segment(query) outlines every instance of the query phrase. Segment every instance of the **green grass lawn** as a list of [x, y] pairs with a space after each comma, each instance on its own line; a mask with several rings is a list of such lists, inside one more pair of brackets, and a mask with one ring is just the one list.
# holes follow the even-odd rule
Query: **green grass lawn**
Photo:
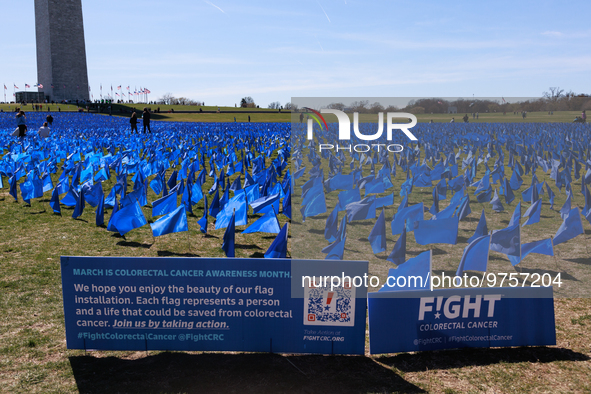
[[[196, 223], [203, 213], [203, 202], [194, 207], [194, 215], [188, 215], [189, 231], [153, 238], [148, 225], [132, 231], [123, 238], [94, 225], [94, 209], [88, 205], [80, 219], [71, 219], [72, 210], [62, 206], [62, 217], [51, 212], [48, 193], [28, 206], [20, 199], [16, 204], [6, 188], [0, 189], [0, 393], [54, 393], [77, 392], [94, 393], [267, 392], [326, 393], [429, 392], [461, 393], [466, 392], [591, 392], [591, 318], [590, 283], [591, 259], [586, 245], [591, 231], [588, 223], [584, 223], [585, 234], [557, 247], [557, 258], [531, 254], [520, 264], [522, 272], [538, 272], [545, 270], [563, 275], [566, 286], [557, 293], [571, 297], [555, 299], [557, 345], [549, 347], [459, 350], [357, 357], [195, 352], [89, 352], [66, 349], [59, 259], [61, 255], [153, 257], [224, 257], [221, 247], [224, 230], [214, 230], [211, 219], [208, 235], [201, 234]], [[505, 227], [521, 194], [501, 213], [492, 212], [489, 204], [476, 203], [470, 187], [472, 215], [460, 222], [459, 245], [432, 245], [434, 273], [454, 274], [468, 237], [474, 232], [481, 210], [485, 209], [489, 230]], [[384, 279], [391, 264], [382, 255], [374, 256], [367, 240], [373, 221], [349, 227], [345, 259], [369, 260], [370, 273]], [[314, 247], [326, 246], [323, 232], [326, 215], [308, 219], [303, 225], [295, 208], [289, 251], [298, 257], [323, 257], [308, 252]], [[558, 210], [564, 201], [564, 193], [557, 193], [554, 210], [550, 208], [545, 197], [541, 222], [523, 229], [522, 243], [553, 235], [561, 222]], [[261, 257], [273, 240], [274, 236], [244, 235], [236, 234], [236, 257]], [[490, 272], [516, 272], [507, 259], [492, 251], [489, 266]], [[410, 203], [431, 202], [431, 190], [415, 188]], [[416, 244], [410, 232], [407, 239], [407, 259], [428, 248]], [[584, 206], [579, 180], [573, 186], [575, 194], [572, 206]], [[401, 199], [396, 195], [394, 205], [386, 209], [387, 228]], [[327, 206], [334, 207], [336, 192], [327, 195]], [[391, 251], [397, 236], [388, 235], [388, 247]], [[142, 209], [148, 221], [153, 221], [149, 207]], [[197, 117], [216, 115], [223, 119], [224, 114], [186, 114]], [[113, 180], [105, 182], [104, 189], [108, 191], [114, 185]], [[209, 178], [202, 190], [208, 190], [213, 181]], [[148, 202], [157, 198], [149, 188]], [[298, 187], [307, 179], [307, 175], [297, 181]], [[294, 194], [294, 204], [301, 200], [299, 194]], [[287, 220], [286, 216], [279, 215], [282, 226]], [[399, 188], [402, 178], [399, 174], [395, 189]], [[535, 120], [535, 114], [529, 114], [527, 121]], [[249, 214], [249, 224], [256, 216]], [[481, 165], [478, 180], [484, 173]], [[448, 203], [441, 201], [440, 209]], [[523, 213], [529, 204], [523, 204]]]
[[[132, 109], [142, 111], [145, 106], [154, 111], [160, 107], [160, 113], [153, 113], [152, 120], [158, 120], [188, 122], [235, 122], [248, 122], [249, 114], [252, 122], [299, 122], [299, 113], [293, 113], [262, 108], [219, 107], [221, 113], [217, 113], [218, 106], [195, 106], [144, 104], [113, 104], [112, 116], [118, 116], [129, 117]], [[521, 123], [525, 122], [548, 123], [558, 122], [569, 123], [574, 120], [576, 116], [580, 116], [580, 111], [556, 111], [551, 115], [546, 112], [530, 112], [524, 120], [520, 114], [506, 113], [480, 113], [478, 119], [473, 119], [469, 113], [469, 123]], [[451, 121], [452, 117], [458, 122], [462, 122], [463, 113], [459, 114], [420, 114], [416, 115], [418, 122], [427, 123], [432, 120], [436, 123], [446, 123]], [[50, 104], [48, 109], [53, 112], [60, 111], [76, 111], [80, 109], [74, 104]], [[359, 122], [377, 122], [378, 114], [359, 114]], [[0, 104], [0, 109], [6, 112], [14, 111], [16, 104]], [[179, 111], [199, 111], [200, 107], [204, 111], [216, 111], [216, 113], [179, 113]], [[327, 122], [336, 122], [336, 118], [332, 115], [325, 115]], [[21, 108], [26, 112], [34, 111], [30, 104]], [[250, 111], [263, 111], [267, 113], [247, 113]], [[47, 111], [47, 105], [43, 104], [43, 111]], [[243, 113], [226, 113], [238, 111]], [[169, 112], [172, 108], [175, 112]]]

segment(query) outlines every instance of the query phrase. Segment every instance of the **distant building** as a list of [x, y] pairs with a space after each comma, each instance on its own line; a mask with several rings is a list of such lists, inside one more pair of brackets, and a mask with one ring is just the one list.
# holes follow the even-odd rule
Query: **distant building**
[[453, 106], [452, 107], [448, 107], [447, 109], [447, 113], [450, 114], [457, 114], [457, 107]]
[[44, 94], [44, 92], [26, 91], [20, 91], [15, 93], [15, 102], [18, 103], [26, 102], [29, 103], [35, 102], [36, 103], [43, 103], [46, 98]]

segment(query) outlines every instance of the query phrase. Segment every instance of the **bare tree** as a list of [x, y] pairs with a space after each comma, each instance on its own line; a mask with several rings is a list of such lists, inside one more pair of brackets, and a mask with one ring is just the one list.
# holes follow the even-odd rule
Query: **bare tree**
[[334, 109], [342, 111], [345, 109], [345, 105], [343, 103], [339, 102], [340, 103], [332, 103], [327, 106], [328, 109]]
[[375, 113], [384, 112], [384, 106], [378, 102], [375, 102], [370, 106], [369, 111], [371, 113]]
[[367, 105], [368, 107], [369, 101], [367, 100], [359, 100], [361, 101], [356, 101], [351, 103], [351, 108], [353, 112], [364, 113], [368, 111]]
[[278, 101], [277, 101], [270, 103], [268, 106], [269, 109], [280, 109], [281, 107], [281, 103]]
[[561, 97], [564, 97], [564, 89], [560, 89], [559, 87], [550, 87], [549, 90], [544, 92], [543, 95], [545, 98], [550, 100], [554, 102], [558, 101]]
[[166, 93], [158, 99], [158, 102], [164, 104], [168, 105], [172, 105], [176, 100], [172, 93]]
[[287, 110], [297, 111], [298, 109], [298, 108], [297, 104], [294, 104], [290, 102], [287, 102], [284, 107]]

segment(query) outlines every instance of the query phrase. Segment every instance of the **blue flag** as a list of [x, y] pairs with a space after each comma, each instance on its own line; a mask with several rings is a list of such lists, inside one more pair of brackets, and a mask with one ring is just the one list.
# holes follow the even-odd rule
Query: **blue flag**
[[288, 223], [286, 223], [281, 230], [269, 248], [264, 254], [264, 258], [286, 258], [287, 253], [288, 239]]
[[416, 221], [413, 223], [414, 227], [414, 233], [417, 244], [424, 245], [439, 243], [451, 244], [453, 245], [457, 244], [457, 239], [459, 220], [457, 216], [445, 219]]
[[96, 226], [100, 226], [104, 225], [104, 205], [105, 207], [104, 200], [104, 194], [99, 201], [96, 212], [95, 219]]
[[191, 190], [191, 203], [193, 204], [197, 204], [204, 196], [200, 184], [196, 182], [197, 183], [192, 183]]
[[490, 202], [492, 193], [492, 187], [489, 185], [488, 189], [487, 189], [476, 196], [477, 197], [477, 201], [480, 203]]
[[369, 194], [377, 194], [384, 193], [385, 189], [384, 184], [381, 179], [374, 179], [366, 184], [365, 187], [365, 197]]
[[564, 204], [560, 210], [560, 214], [562, 219], [566, 219], [571, 211], [571, 196], [570, 192], [567, 196], [567, 198]]
[[286, 195], [282, 203], [282, 213], [287, 217], [291, 219], [291, 186], [290, 186], [286, 193]]
[[552, 238], [548, 238], [541, 240], [523, 244], [521, 247], [521, 258], [516, 257], [512, 256], [508, 256], [513, 266], [519, 264], [528, 254], [532, 253], [536, 253], [545, 255], [554, 256]]
[[550, 209], [553, 209], [554, 203], [554, 199], [555, 195], [551, 188], [549, 186], [547, 182], [545, 182], [547, 193], [548, 191], [550, 205]]
[[95, 207], [99, 204], [100, 200], [104, 198], [104, 194], [101, 183], [97, 183], [93, 185], [89, 183], [85, 183], [82, 187], [81, 195], [83, 192], [85, 200], [90, 206]]
[[385, 213], [383, 208], [382, 211], [370, 233], [368, 239], [372, 248], [373, 253], [376, 254], [380, 253], [386, 250], [386, 232]]
[[52, 192], [52, 196], [50, 201], [50, 205], [54, 212], [55, 213], [61, 214], [61, 210], [59, 197], [57, 185]]
[[467, 195], [462, 198], [462, 200], [458, 208], [457, 215], [460, 221], [467, 217], [471, 212], [470, 204], [470, 200], [468, 195]]
[[204, 196], [204, 210], [203, 217], [196, 222], [198, 223], [200, 227], [200, 231], [203, 233], [207, 233], [208, 221], [208, 209], [207, 196]]
[[446, 179], [441, 179], [439, 183], [436, 186], [436, 188], [438, 196], [438, 201], [441, 200], [445, 200], [447, 197], [447, 183]]
[[175, 191], [172, 192], [165, 196], [157, 200], [152, 203], [153, 208], [152, 209], [152, 215], [153, 217], [167, 214], [174, 211], [177, 207], [177, 195]]
[[[479, 237], [472, 241], [464, 250], [463, 255], [457, 270], [456, 276], [463, 277], [463, 272], [468, 270], [486, 272], [489, 255], [489, 245], [491, 242], [491, 236], [485, 235], [486, 236]], [[491, 245], [490, 244], [492, 250], [492, 243]]]
[[223, 239], [222, 249], [223, 249], [227, 257], [235, 257], [235, 234], [234, 213], [232, 216], [224, 234]]
[[339, 233], [336, 240], [333, 243], [322, 249], [323, 254], [324, 253], [328, 255], [324, 259], [331, 259], [342, 260], [343, 258], [345, 242], [346, 242], [346, 234], [347, 216], [344, 216], [341, 221], [341, 224], [339, 229]]
[[505, 177], [504, 180], [504, 190], [505, 200], [507, 204], [510, 204], [515, 198], [513, 191], [513, 190], [510, 185], [508, 180]]
[[374, 195], [366, 197], [362, 201], [350, 203], [346, 207], [346, 215], [349, 223], [355, 220], [361, 220], [372, 219], [376, 217], [375, 212], [375, 197]]
[[574, 207], [568, 214], [560, 227], [557, 231], [553, 239], [553, 245], [557, 245], [566, 242], [571, 239], [579, 235], [584, 233], [582, 222], [578, 207]]
[[220, 206], [219, 195], [218, 191], [216, 191], [209, 209], [209, 215], [215, 218], [216, 218], [220, 210]]
[[166, 234], [179, 232], [188, 231], [188, 225], [185, 207], [182, 203], [178, 208], [162, 217], [155, 222], [150, 224], [154, 238]]
[[281, 228], [277, 216], [274, 211], [268, 212], [246, 228], [241, 234], [257, 233], [255, 232], [278, 234], [281, 230]]
[[150, 188], [153, 190], [156, 195], [158, 195], [162, 192], [163, 188], [164, 180], [163, 182], [163, 178], [159, 173], [149, 184]]
[[527, 217], [528, 219], [523, 225], [523, 226], [537, 223], [540, 221], [540, 217], [542, 204], [542, 200], [540, 197], [533, 205], [529, 207], [527, 211], [524, 213], [523, 217]]
[[483, 208], [481, 215], [481, 216], [474, 234], [473, 236], [469, 238], [467, 242], [470, 243], [476, 239], [477, 238], [487, 235], [488, 231], [485, 213], [484, 209]]
[[518, 190], [521, 186], [523, 182], [522, 178], [521, 178], [517, 172], [518, 171], [513, 171], [512, 178], [511, 176], [510, 183], [510, 188], [513, 190]]
[[490, 249], [497, 252], [503, 253], [507, 255], [520, 257], [521, 254], [520, 229], [519, 223], [515, 225], [501, 230], [493, 231], [490, 243]]
[[248, 206], [246, 203], [246, 196], [243, 192], [231, 198], [226, 205], [223, 210], [219, 212], [216, 218], [215, 229], [219, 229], [227, 227], [231, 220], [233, 220], [235, 226], [238, 225], [247, 225], [247, 216]]
[[82, 215], [83, 211], [84, 211], [85, 205], [84, 193], [81, 191], [78, 195], [78, 197], [73, 214], [72, 215], [73, 218], [77, 218]]
[[401, 265], [406, 259], [406, 239], [407, 235], [406, 231], [406, 227], [403, 226], [402, 233], [398, 239], [392, 251], [388, 257], [387, 260], [397, 265]]
[[147, 224], [147, 221], [140, 207], [139, 203], [136, 202], [120, 209], [112, 216], [115, 216], [110, 219], [114, 221], [113, 224], [118, 232], [123, 235], [132, 230], [143, 226]]
[[345, 210], [347, 205], [353, 202], [357, 202], [361, 200], [360, 194], [360, 190], [358, 188], [342, 191], [338, 194], [338, 198], [339, 202], [337, 205], [340, 211]]
[[115, 199], [113, 205], [113, 210], [109, 219], [107, 226], [107, 231], [114, 232], [118, 232], [118, 231], [114, 224], [115, 222], [116, 214], [119, 209], [119, 205], [115, 195]]
[[511, 227], [515, 225], [520, 223], [521, 213], [521, 200], [517, 205], [512, 216], [508, 225], [508, 227]]
[[335, 207], [327, 218], [325, 226], [324, 235], [325, 239], [330, 243], [334, 242], [337, 236], [338, 232], [338, 207]]
[[430, 250], [421, 253], [417, 256], [406, 261], [395, 269], [391, 268], [388, 273], [388, 278], [386, 282], [379, 291], [381, 292], [405, 290], [430, 289], [429, 275], [431, 275], [432, 263], [432, 254]]
[[434, 187], [432, 191], [433, 204], [429, 210], [429, 211], [432, 215], [436, 215], [439, 211], [439, 193], [438, 195], [437, 187]]
[[75, 206], [79, 198], [79, 193], [72, 187], [70, 187], [70, 188], [67, 195], [61, 200], [61, 204], [71, 207]]
[[230, 185], [229, 190], [234, 191], [236, 191], [242, 189], [241, 182], [241, 177], [239, 174], [238, 177], [234, 180], [232, 184]]
[[495, 189], [493, 198], [490, 202], [491, 205], [492, 203], [492, 209], [496, 212], [500, 212], [504, 211], [504, 208], [497, 193], [496, 189]]
[[424, 207], [423, 203], [419, 203], [408, 207], [398, 211], [392, 220], [391, 225], [392, 235], [401, 234], [406, 221], [406, 231], [414, 231], [414, 222], [424, 220]]
[[382, 197], [376, 198], [376, 209], [383, 208], [381, 207], [389, 206], [393, 205], [394, 201], [394, 195], [393, 193]]
[[[270, 196], [262, 197], [249, 203], [253, 209], [253, 213], [260, 213], [264, 214], [274, 209], [276, 213], [279, 212], [280, 194], [276, 194]], [[322, 192], [321, 197], [317, 200], [313, 200], [309, 205], [318, 205], [317, 201], [321, 201], [321, 203], [324, 203], [324, 195]], [[305, 216], [314, 216], [318, 214], [326, 212], [326, 207], [324, 204], [324, 212], [315, 213], [315, 215], [308, 214]], [[314, 213], [314, 207], [310, 207], [307, 213]]]

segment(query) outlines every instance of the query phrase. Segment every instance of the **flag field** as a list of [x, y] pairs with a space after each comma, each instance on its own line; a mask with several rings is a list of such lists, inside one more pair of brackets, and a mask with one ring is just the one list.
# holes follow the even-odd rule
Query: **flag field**
[[[22, 199], [19, 180], [18, 202], [10, 195], [8, 178], [4, 176], [0, 196], [0, 392], [28, 393], [69, 392], [314, 392], [513, 392], [591, 392], [591, 255], [588, 246], [591, 235], [591, 225], [583, 218], [583, 234], [554, 247], [555, 257], [532, 253], [514, 267], [506, 255], [490, 250], [487, 273], [561, 273], [563, 287], [555, 291], [557, 345], [552, 347], [472, 349], [358, 357], [196, 352], [90, 352], [66, 349], [59, 257], [63, 255], [85, 256], [172, 257], [225, 257], [222, 245], [226, 228], [215, 229], [215, 218], [209, 217], [207, 234], [203, 234], [197, 221], [203, 217], [204, 200], [199, 201], [187, 215], [188, 230], [154, 237], [148, 224], [122, 235], [105, 229], [113, 208], [105, 208], [105, 226], [95, 226], [95, 208], [87, 204], [80, 217], [73, 219], [74, 207], [61, 206], [61, 215], [54, 214], [50, 206], [51, 190], [27, 204]], [[532, 175], [523, 175], [524, 184], [515, 193], [515, 200], [509, 204], [500, 196], [505, 211], [496, 213], [488, 202], [479, 203], [474, 193], [476, 186], [467, 188], [472, 213], [459, 222], [456, 244], [417, 245], [413, 231], [407, 233], [406, 260], [428, 250], [432, 251], [433, 275], [455, 275], [464, 250], [475, 231], [484, 208], [488, 231], [507, 228], [517, 202], [522, 201], [522, 215], [531, 204], [523, 200], [521, 192], [528, 187]], [[289, 222], [288, 256], [303, 258], [325, 258], [320, 251], [330, 244], [324, 237], [326, 221], [338, 201], [338, 191], [325, 193], [327, 212], [302, 221], [300, 206], [302, 202], [301, 186], [311, 178], [308, 172], [314, 165], [304, 156], [302, 165], [307, 168], [303, 176], [294, 182], [292, 220], [277, 211], [278, 226], [272, 226], [275, 232]], [[368, 238], [382, 209], [376, 209], [375, 218], [348, 223], [343, 257], [347, 260], [369, 260], [369, 275], [377, 275], [384, 284], [389, 269], [397, 266], [386, 260], [400, 235], [392, 235], [390, 224], [403, 198], [398, 194], [407, 175], [399, 167], [397, 176], [392, 176], [392, 187], [378, 196], [394, 193], [393, 204], [384, 207], [386, 230], [386, 251], [374, 254]], [[521, 228], [521, 244], [537, 241], [554, 235], [563, 222], [559, 211], [566, 201], [565, 187], [559, 192], [549, 174], [538, 169], [539, 183], [548, 182], [556, 196], [551, 210], [545, 188], [539, 222]], [[129, 136], [129, 121], [118, 116], [79, 114], [64, 115], [63, 121], [55, 114], [54, 132], [85, 142], [86, 136], [75, 131], [87, 121], [100, 122], [108, 132], [130, 141], [144, 141], [145, 135]], [[276, 238], [276, 233], [241, 233], [258, 219], [270, 214], [254, 212], [249, 208], [247, 225], [237, 225], [234, 240], [235, 257], [262, 257]], [[408, 200], [409, 207], [422, 202], [429, 209], [433, 200], [431, 187], [414, 187]], [[2, 159], [17, 139], [5, 136], [15, 128], [13, 114], [0, 114], [11, 127], [2, 127]], [[161, 216], [152, 217], [151, 203], [162, 197], [147, 187], [147, 205], [140, 209], [150, 225]], [[582, 210], [585, 205], [580, 180], [573, 179], [571, 205]], [[167, 130], [177, 127], [192, 129], [193, 125], [172, 126], [166, 122], [153, 121], [156, 139], [166, 138]], [[213, 178], [208, 175], [201, 187], [211, 207]], [[114, 173], [101, 184], [106, 197], [118, 181]], [[253, 116], [251, 124], [238, 126], [252, 129], [272, 127]], [[185, 121], [210, 114], [167, 114], [170, 120], [176, 116]], [[164, 180], [182, 168], [178, 163], [166, 169]], [[279, 149], [275, 149], [265, 160], [266, 168], [277, 158]], [[448, 205], [453, 192], [448, 190], [446, 199], [439, 202], [440, 212]], [[63, 159], [51, 177], [53, 185], [57, 185]], [[222, 114], [210, 119], [233, 121], [234, 114]], [[480, 164], [474, 180], [481, 180], [485, 174], [484, 164]], [[31, 130], [44, 117], [29, 116]], [[327, 180], [330, 168], [324, 159], [321, 166]], [[509, 178], [512, 172], [505, 151], [505, 167]], [[131, 192], [134, 184], [129, 175], [126, 188]], [[336, 223], [340, 224], [346, 211], [340, 211]], [[369, 175], [369, 166], [364, 166], [364, 176]], [[230, 183], [238, 177], [238, 172], [230, 177]], [[206, 173], [212, 165], [206, 161]], [[491, 183], [493, 190], [500, 185]]]

